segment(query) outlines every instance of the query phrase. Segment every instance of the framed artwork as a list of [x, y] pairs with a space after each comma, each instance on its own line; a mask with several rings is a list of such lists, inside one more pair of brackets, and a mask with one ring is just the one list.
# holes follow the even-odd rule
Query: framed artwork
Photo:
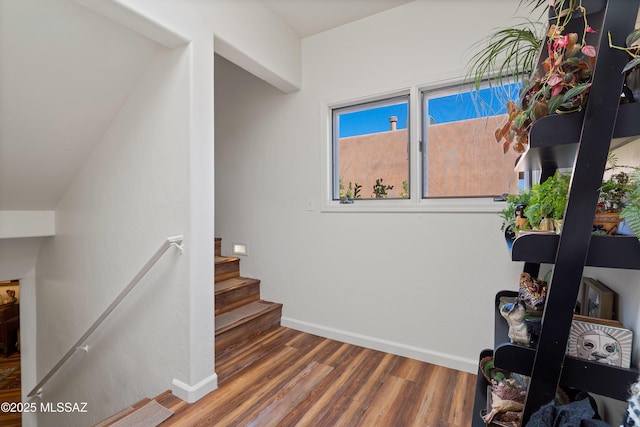
[[620, 327], [611, 326], [607, 324], [600, 324], [581, 321], [574, 318], [570, 332], [567, 347], [567, 354], [578, 358], [585, 359], [608, 365], [629, 368], [631, 364], [632, 341], [633, 335], [631, 330]]
[[613, 319], [614, 313], [614, 307], [615, 293], [609, 288], [594, 278], [583, 277], [582, 282], [582, 288], [583, 298], [581, 306], [581, 314], [586, 316], [605, 319]]

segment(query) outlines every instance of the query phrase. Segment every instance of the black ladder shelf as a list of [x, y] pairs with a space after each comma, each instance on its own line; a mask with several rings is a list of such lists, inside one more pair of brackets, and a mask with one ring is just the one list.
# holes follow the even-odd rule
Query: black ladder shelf
[[[517, 238], [512, 247], [512, 261], [525, 261], [524, 270], [537, 277], [541, 263], [555, 264], [542, 319], [542, 327], [536, 349], [510, 344], [507, 337], [507, 325], [496, 309], [501, 296], [514, 296], [518, 292], [502, 291], [496, 296], [495, 349], [482, 351], [479, 359], [492, 354], [497, 367], [531, 377], [523, 417], [523, 427], [537, 409], [553, 400], [558, 386], [562, 385], [622, 400], [626, 400], [629, 386], [638, 379], [638, 370], [612, 367], [565, 355], [573, 314], [585, 265], [610, 268], [640, 269], [640, 245], [635, 237], [612, 237], [592, 236], [592, 227], [601, 183], [610, 147], [614, 147], [613, 138], [626, 138], [640, 134], [640, 104], [619, 104], [624, 78], [621, 71], [629, 59], [626, 53], [608, 47], [608, 33], [615, 40], [623, 40], [633, 30], [640, 0], [581, 0], [588, 13], [589, 24], [598, 31], [596, 41], [590, 43], [598, 46], [598, 54], [588, 101], [584, 112], [549, 116], [536, 121], [530, 132], [529, 148], [516, 165], [516, 170], [541, 170], [541, 182], [553, 174], [557, 168], [573, 167], [572, 177], [561, 235], [527, 235]], [[479, 370], [472, 427], [485, 426], [479, 411], [487, 406], [487, 384]], [[575, 25], [583, 25], [583, 18], [577, 17]]]

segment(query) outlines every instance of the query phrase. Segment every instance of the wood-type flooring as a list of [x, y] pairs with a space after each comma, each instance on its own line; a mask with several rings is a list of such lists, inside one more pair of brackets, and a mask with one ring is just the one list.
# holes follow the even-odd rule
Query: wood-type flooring
[[[20, 353], [17, 352], [6, 358], [3, 354], [0, 354], [0, 373], [9, 368], [19, 368], [0, 381], [0, 402], [12, 402], [16, 403], [21, 402], [21, 381], [20, 358]], [[4, 412], [0, 411], [0, 426], [5, 427], [21, 427], [21, 412]]]
[[161, 425], [194, 427], [229, 426], [323, 426], [332, 427], [347, 426], [378, 427], [467, 427], [471, 425], [476, 375], [458, 371], [410, 359], [335, 341], [282, 327], [278, 327], [250, 342], [228, 350], [217, 356], [216, 368], [219, 378], [219, 388], [194, 404], [182, 408]]

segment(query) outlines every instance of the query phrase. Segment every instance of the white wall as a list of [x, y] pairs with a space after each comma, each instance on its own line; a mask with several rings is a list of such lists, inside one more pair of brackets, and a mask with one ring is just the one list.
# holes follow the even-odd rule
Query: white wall
[[[20, 280], [21, 295], [20, 314], [20, 327], [21, 333], [20, 342], [21, 368], [21, 382], [22, 402], [28, 402], [27, 395], [30, 391], [38, 382], [36, 352], [37, 346], [35, 333], [37, 320], [37, 310], [35, 270], [31, 269]], [[37, 425], [37, 417], [35, 413], [23, 413], [22, 422], [22, 427], [32, 427]], [[29, 331], [25, 335], [24, 331]]]
[[0, 280], [11, 280], [20, 279], [34, 269], [36, 261], [42, 242], [46, 238], [38, 237], [30, 237], [28, 238], [22, 238], [0, 239]]
[[131, 8], [191, 40], [198, 40], [215, 35], [215, 48], [216, 52], [264, 80], [286, 92], [290, 92], [299, 88], [301, 77], [301, 49], [299, 37], [260, 1], [250, 0], [223, 0], [209, 1], [191, 0], [169, 1], [159, 3], [155, 0], [114, 0]]
[[[250, 256], [242, 259], [242, 274], [261, 278], [263, 298], [284, 303], [284, 324], [324, 335], [399, 353], [475, 373], [479, 350], [493, 346], [493, 301], [496, 290], [516, 288], [521, 263], [510, 263], [497, 214], [457, 213], [323, 213], [318, 210], [322, 198], [323, 103], [328, 100], [347, 100], [463, 76], [463, 63], [470, 46], [494, 28], [506, 25], [514, 9], [501, 2], [449, 1], [418, 1], [303, 40], [303, 84], [300, 92], [286, 96], [220, 59], [216, 65], [216, 234], [223, 239], [223, 248], [228, 254], [232, 240], [248, 242]], [[316, 210], [306, 211], [308, 197], [312, 197]]]
[[[155, 395], [170, 388], [172, 379], [177, 378], [189, 383], [192, 369], [189, 362], [190, 318], [190, 263], [189, 170], [189, 103], [190, 51], [186, 48], [160, 51], [98, 146], [73, 182], [56, 209], [56, 236], [43, 243], [36, 266], [37, 305], [37, 375], [41, 379], [127, 284], [169, 236], [184, 234], [186, 250], [182, 255], [172, 247], [89, 341], [90, 352], [75, 354], [71, 363], [44, 391], [44, 400], [52, 402], [87, 402], [88, 414], [39, 414], [39, 425], [90, 425], [145, 397]], [[198, 319], [209, 333], [213, 325], [213, 309], [211, 317]], [[213, 349], [211, 345], [208, 359], [201, 362], [209, 365], [209, 376], [213, 373]], [[213, 284], [197, 283], [198, 287], [213, 297]]]

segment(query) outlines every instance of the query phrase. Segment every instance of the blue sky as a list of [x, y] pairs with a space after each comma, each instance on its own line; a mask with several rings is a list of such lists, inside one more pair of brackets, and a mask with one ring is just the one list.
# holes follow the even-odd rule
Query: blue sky
[[428, 102], [429, 115], [436, 124], [502, 114], [506, 114], [506, 100], [509, 99], [517, 100], [520, 84], [514, 84], [508, 85], [509, 98], [502, 89], [497, 90], [491, 88], [487, 88], [471, 92], [463, 92], [447, 96], [431, 99]]
[[[428, 103], [429, 115], [436, 124], [506, 113], [505, 98], [503, 94], [498, 95], [490, 87], [476, 92], [466, 92], [430, 99]], [[389, 117], [398, 116], [397, 129], [406, 129], [408, 124], [408, 103], [400, 103], [340, 115], [340, 124], [339, 137], [341, 138], [365, 134], [381, 132], [390, 130]], [[520, 84], [510, 85], [511, 99], [517, 99]]]
[[397, 125], [397, 129], [403, 129], [407, 128], [408, 120], [408, 103], [399, 104], [374, 108], [366, 110], [343, 114], [340, 115], [340, 128], [339, 137], [342, 138], [364, 134], [381, 132], [390, 130], [390, 125], [389, 118], [396, 115], [398, 119]]

